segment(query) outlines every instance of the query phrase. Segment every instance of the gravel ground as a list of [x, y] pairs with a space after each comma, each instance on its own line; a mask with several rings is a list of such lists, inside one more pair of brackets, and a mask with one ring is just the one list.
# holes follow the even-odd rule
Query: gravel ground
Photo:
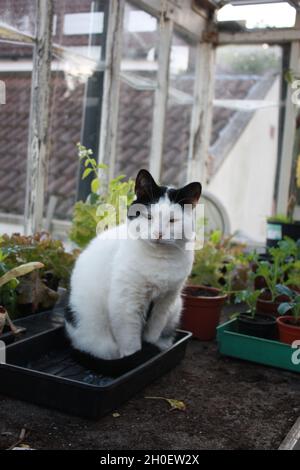
[[[0, 396], [0, 449], [5, 449], [15, 444], [23, 427], [28, 431], [23, 443], [35, 449], [97, 449], [101, 450], [126, 449], [170, 449], [277, 449], [287, 433], [300, 414], [300, 375], [219, 356], [215, 342], [205, 343], [193, 340], [188, 345], [186, 357], [182, 363], [172, 371], [149, 386], [117, 410], [118, 415], [110, 414], [95, 422], [73, 417], [25, 403]], [[146, 399], [147, 396], [157, 396], [182, 400], [186, 405], [186, 410], [172, 410], [165, 400]]]

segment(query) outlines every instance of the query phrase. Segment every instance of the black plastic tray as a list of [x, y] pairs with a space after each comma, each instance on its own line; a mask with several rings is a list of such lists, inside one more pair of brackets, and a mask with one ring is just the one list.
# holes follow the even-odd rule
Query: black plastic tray
[[54, 310], [45, 311], [40, 313], [33, 314], [29, 316], [15, 320], [14, 324], [19, 327], [24, 328], [24, 332], [17, 335], [14, 335], [10, 330], [0, 335], [0, 340], [7, 344], [15, 343], [20, 341], [31, 337], [42, 332], [55, 330], [60, 327], [64, 324], [64, 308], [62, 307]]
[[71, 414], [95, 419], [115, 409], [121, 404], [152, 381], [160, 377], [179, 363], [185, 355], [187, 340], [191, 337], [191, 333], [178, 330], [177, 339], [173, 346], [167, 350], [156, 354], [141, 365], [118, 377], [111, 377], [98, 371], [87, 369], [74, 358], [74, 351], [65, 335], [64, 328], [60, 327], [34, 336], [26, 340], [20, 341], [7, 347], [6, 354], [6, 364], [0, 364], [0, 393], [8, 395], [12, 397], [59, 410]]

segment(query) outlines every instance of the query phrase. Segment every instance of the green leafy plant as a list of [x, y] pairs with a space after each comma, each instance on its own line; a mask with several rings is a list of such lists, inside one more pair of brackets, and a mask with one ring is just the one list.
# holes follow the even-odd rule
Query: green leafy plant
[[189, 284], [196, 285], [204, 285], [219, 288], [225, 293], [229, 294], [236, 290], [240, 290], [246, 287], [250, 270], [247, 258], [243, 253], [245, 246], [232, 242], [232, 236], [228, 237], [223, 237], [220, 231], [214, 231], [208, 237], [202, 249], [195, 252], [195, 258], [192, 271], [189, 280]]
[[56, 292], [58, 285], [68, 288], [71, 272], [79, 250], [75, 250], [70, 253], [66, 252], [63, 243], [58, 240], [54, 240], [47, 232], [42, 232], [31, 236], [25, 236], [18, 234], [14, 234], [11, 236], [3, 235], [0, 240], [0, 275], [6, 275], [9, 271], [14, 269], [21, 265], [34, 262], [38, 262], [42, 263], [43, 267], [37, 271], [30, 272], [25, 275], [16, 283], [16, 279], [12, 279], [0, 289], [0, 305], [3, 305], [13, 318], [29, 315], [38, 311], [51, 309], [55, 304], [59, 296]]
[[[8, 271], [1, 275], [0, 280], [0, 298], [2, 301], [2, 295], [5, 290], [5, 286], [10, 291], [11, 295], [15, 292], [18, 285], [18, 281], [17, 278], [24, 276], [36, 270], [40, 269], [44, 267], [42, 263], [36, 262], [32, 262], [23, 264]], [[11, 331], [16, 334], [18, 333], [18, 329], [14, 326], [12, 322], [9, 314], [5, 307], [1, 303], [0, 310], [0, 335], [1, 335], [6, 323], [10, 327]], [[2, 250], [0, 250], [0, 257], [2, 262], [7, 258], [3, 254]]]
[[290, 313], [293, 317], [293, 321], [295, 325], [300, 326], [300, 294], [284, 285], [277, 285], [276, 287], [279, 294], [287, 296], [290, 298], [290, 301], [281, 303], [278, 308], [278, 313], [282, 316], [286, 314], [286, 313]]
[[274, 216], [272, 216], [267, 218], [267, 222], [274, 223], [292, 223], [292, 218], [289, 216], [282, 214], [278, 214]]
[[276, 288], [277, 284], [287, 285], [289, 282], [289, 274], [295, 267], [295, 260], [299, 255], [299, 246], [292, 240], [286, 239], [279, 242], [278, 247], [270, 248], [269, 253], [271, 256], [271, 260], [258, 262], [255, 274], [256, 277], [260, 276], [264, 278], [267, 288], [271, 295], [271, 300], [273, 303], [278, 295], [278, 293]]
[[[134, 180], [124, 181], [126, 175], [121, 175], [111, 180], [106, 184], [105, 172], [107, 171], [107, 166], [103, 164], [98, 164], [93, 156], [92, 150], [86, 148], [78, 143], [78, 153], [80, 161], [84, 163], [85, 169], [82, 176], [83, 180], [92, 174], [91, 191], [86, 201], [80, 201], [75, 204], [70, 235], [70, 239], [83, 249], [95, 236], [97, 228], [101, 227], [103, 221], [103, 230], [106, 228], [105, 223], [111, 213], [108, 209], [109, 207], [114, 209], [111, 220], [109, 218], [110, 226], [114, 223], [118, 225], [123, 222], [122, 217], [122, 208], [120, 205], [120, 198], [126, 198], [128, 207], [132, 202], [134, 198]], [[103, 206], [104, 210], [100, 210]]]
[[[46, 232], [41, 232], [31, 236], [25, 236], [18, 234], [14, 234], [11, 236], [3, 235], [0, 240], [0, 247], [5, 258], [6, 268], [11, 269], [21, 264], [37, 261], [43, 263], [44, 267], [41, 271], [41, 277], [46, 277], [50, 275], [63, 287], [68, 287], [71, 273], [77, 256], [80, 251], [74, 250], [71, 252], [67, 252], [63, 244], [60, 240], [55, 240]], [[1, 255], [0, 257], [0, 272], [1, 270]]]
[[290, 268], [288, 275], [288, 278], [285, 284], [288, 286], [290, 286], [292, 288], [299, 288], [300, 286], [300, 260], [298, 260], [294, 262]]
[[[247, 309], [247, 314], [253, 319], [254, 319], [257, 312], [256, 309], [256, 304], [258, 299], [261, 294], [261, 290], [242, 290], [244, 291], [237, 292], [235, 298], [235, 302], [236, 304], [241, 303], [246, 303], [248, 308]], [[241, 314], [237, 313], [232, 316], [234, 318], [238, 317]]]

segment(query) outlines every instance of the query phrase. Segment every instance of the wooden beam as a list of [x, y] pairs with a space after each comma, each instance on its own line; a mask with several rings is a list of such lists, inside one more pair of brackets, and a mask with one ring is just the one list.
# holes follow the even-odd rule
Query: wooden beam
[[125, 0], [116, 0], [109, 3], [109, 9], [108, 28], [106, 42], [106, 60], [103, 95], [103, 100], [101, 118], [99, 152], [98, 161], [109, 165], [109, 178], [113, 178], [116, 158], [117, 130], [118, 121], [120, 82], [120, 68], [122, 49], [122, 34], [124, 14]]
[[47, 172], [49, 108], [51, 69], [51, 55], [53, 12], [53, 0], [37, 0], [37, 33], [34, 48], [32, 80], [29, 134], [27, 165], [27, 177], [25, 211], [25, 233], [30, 234], [34, 233], [42, 229], [44, 205], [44, 195], [45, 179]]
[[198, 43], [196, 70], [196, 75], [194, 91], [194, 104], [192, 112], [190, 136], [188, 162], [187, 181], [198, 180], [205, 183], [206, 175], [206, 164], [208, 156], [210, 141], [212, 122], [214, 87], [214, 76], [215, 50], [212, 44], [208, 43]]
[[300, 418], [298, 418], [294, 425], [292, 427], [282, 443], [281, 444], [278, 450], [300, 450]]
[[173, 22], [163, 11], [161, 14], [160, 26], [159, 49], [157, 83], [154, 100], [153, 119], [152, 128], [151, 149], [149, 169], [151, 173], [156, 180], [160, 180], [161, 173], [164, 138], [165, 124], [169, 85], [169, 78], [170, 58], [173, 29]]
[[[297, 107], [292, 100], [292, 96], [295, 90], [294, 91], [289, 83], [287, 94], [285, 112], [283, 138], [279, 174], [277, 205], [276, 212], [279, 214], [287, 214], [288, 208], [289, 195], [292, 172], [294, 148], [296, 125]], [[291, 49], [290, 68], [293, 72], [299, 74], [300, 72], [300, 40], [292, 43]]]
[[132, 3], [139, 8], [148, 12], [148, 13], [158, 17], [161, 15], [161, 10], [163, 9], [167, 10], [169, 19], [172, 20], [177, 29], [181, 31], [194, 40], [200, 40], [203, 32], [206, 28], [207, 20], [209, 16], [209, 11], [204, 9], [201, 12], [194, 9], [190, 0], [186, 1], [178, 0], [131, 0]]
[[4, 81], [0, 80], [0, 105], [2, 105], [6, 104], [6, 86]]
[[29, 35], [30, 34], [23, 33], [14, 28], [10, 26], [0, 22], [0, 39], [3, 40], [10, 42], [16, 42], [18, 43], [34, 45], [35, 40], [33, 36]]
[[257, 29], [250, 31], [232, 33], [226, 32], [221, 32], [217, 34], [215, 38], [218, 45], [226, 45], [249, 44], [261, 44], [265, 43], [272, 44], [281, 44], [290, 42], [300, 40], [300, 30], [293, 28], [277, 28], [275, 29]]

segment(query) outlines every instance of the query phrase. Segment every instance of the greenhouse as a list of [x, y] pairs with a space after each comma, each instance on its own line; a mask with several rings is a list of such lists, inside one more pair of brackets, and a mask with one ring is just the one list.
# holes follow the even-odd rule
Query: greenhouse
[[0, 427], [0, 450], [97, 450], [97, 463], [133, 466], [137, 464], [200, 464], [201, 450], [300, 450], [300, 1], [289, 0], [0, 0]]

